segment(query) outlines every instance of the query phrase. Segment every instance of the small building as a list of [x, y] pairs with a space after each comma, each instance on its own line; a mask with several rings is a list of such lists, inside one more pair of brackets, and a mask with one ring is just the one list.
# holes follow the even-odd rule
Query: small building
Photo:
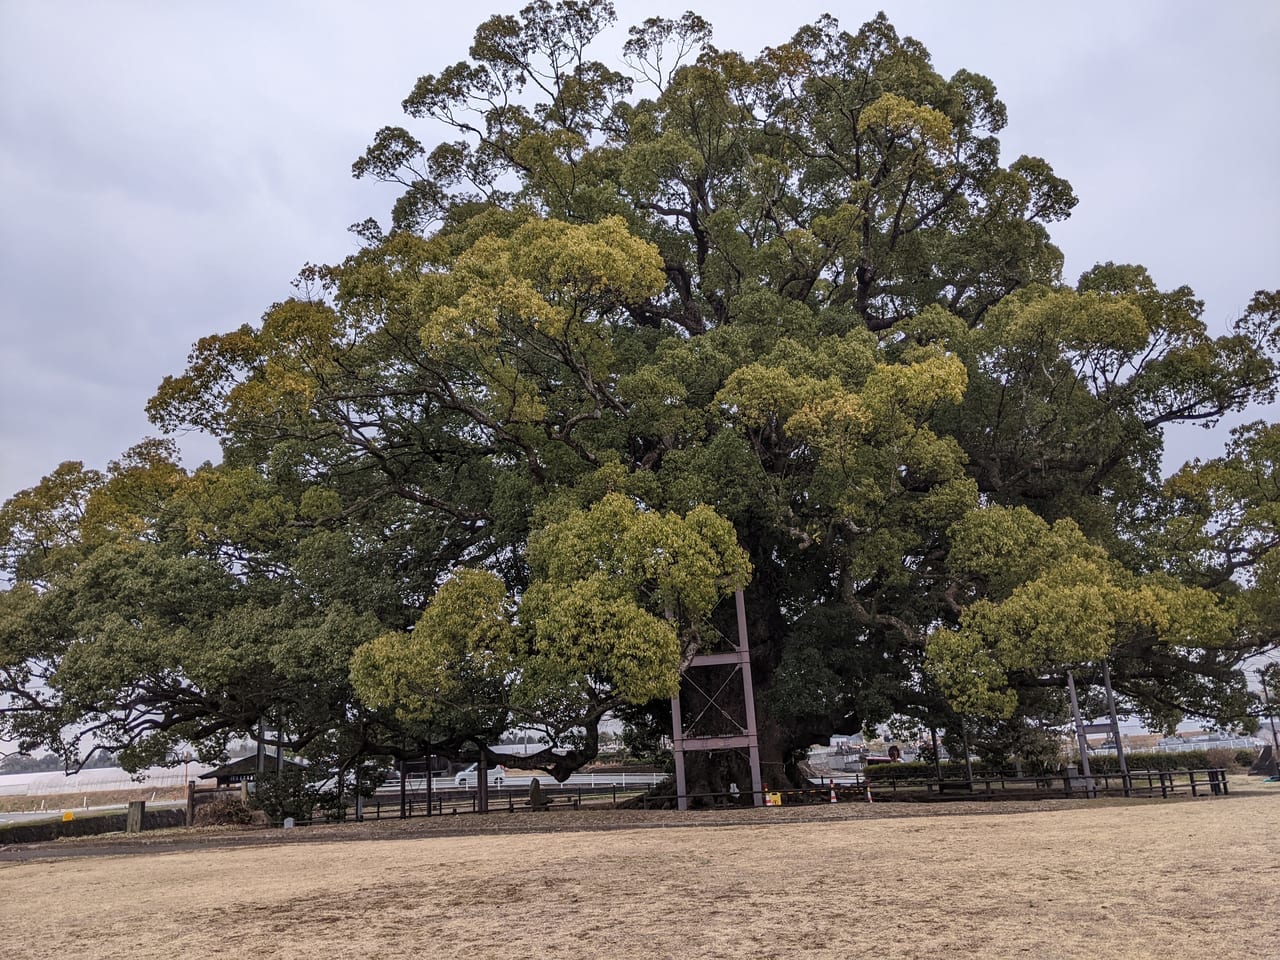
[[[252, 754], [223, 765], [200, 776], [201, 780], [213, 779], [218, 787], [222, 787], [255, 781], [258, 772], [256, 755]], [[304, 770], [307, 766], [285, 757], [285, 768], [296, 770]], [[265, 771], [272, 772], [276, 769], [276, 758], [268, 755], [265, 759]]]

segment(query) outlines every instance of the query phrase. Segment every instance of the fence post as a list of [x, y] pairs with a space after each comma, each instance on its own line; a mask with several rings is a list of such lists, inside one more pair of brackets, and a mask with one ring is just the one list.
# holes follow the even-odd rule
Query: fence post
[[140, 833], [144, 828], [145, 801], [129, 801], [126, 819], [126, 832], [131, 834], [134, 833]]
[[400, 758], [399, 763], [400, 782], [399, 783], [400, 819], [406, 819], [406, 762], [404, 758]]

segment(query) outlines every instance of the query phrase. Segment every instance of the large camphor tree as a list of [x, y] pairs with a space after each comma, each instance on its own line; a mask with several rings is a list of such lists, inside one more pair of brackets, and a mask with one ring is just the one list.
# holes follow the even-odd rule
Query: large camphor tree
[[[363, 249], [340, 264], [304, 269], [296, 298], [270, 307], [260, 324], [200, 340], [184, 373], [164, 381], [148, 410], [163, 430], [205, 429], [222, 439], [224, 463], [186, 475], [151, 446], [108, 476], [65, 475], [85, 503], [112, 504], [131, 519], [90, 529], [74, 516], [47, 560], [31, 531], [56, 514], [54, 486], [5, 506], [5, 563], [18, 584], [0, 599], [0, 658], [10, 696], [3, 722], [32, 741], [65, 742], [86, 716], [134, 750], [247, 729], [274, 709], [295, 742], [328, 741], [345, 757], [491, 744], [507, 729], [538, 729], [550, 745], [534, 762], [563, 776], [594, 756], [606, 714], [661, 733], [683, 661], [725, 625], [725, 596], [744, 588], [768, 780], [794, 775], [796, 751], [818, 738], [891, 720], [961, 730], [991, 754], [1034, 753], [1042, 725], [1061, 720], [1066, 669], [1088, 690], [1107, 659], [1122, 708], [1163, 727], [1188, 714], [1247, 724], [1253, 706], [1239, 664], [1275, 645], [1280, 507], [1275, 470], [1280, 431], [1263, 421], [1237, 429], [1224, 456], [1159, 476], [1165, 426], [1216, 421], [1275, 398], [1280, 296], [1260, 292], [1228, 334], [1211, 337], [1190, 289], [1159, 290], [1143, 267], [1104, 263], [1067, 285], [1046, 225], [1068, 216], [1076, 197], [1043, 159], [999, 156], [1005, 109], [989, 79], [966, 71], [940, 77], [922, 46], [879, 17], [850, 34], [827, 17], [753, 59], [716, 48], [702, 18], [651, 19], [629, 31], [622, 73], [590, 57], [590, 43], [615, 20], [610, 2], [563, 0], [484, 22], [465, 61], [419, 80], [404, 103], [412, 127], [379, 130], [354, 173], [403, 186], [388, 225], [358, 224]], [[94, 578], [100, 566], [153, 582], [139, 602], [169, 607], [134, 618]], [[154, 697], [129, 700], [151, 671], [164, 680]], [[149, 502], [130, 501], [128, 479], [145, 473]], [[708, 764], [694, 789], [738, 775]]]

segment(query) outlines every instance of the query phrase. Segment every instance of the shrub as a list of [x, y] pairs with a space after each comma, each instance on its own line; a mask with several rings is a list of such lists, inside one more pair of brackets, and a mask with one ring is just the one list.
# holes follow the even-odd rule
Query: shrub
[[1225, 768], [1229, 769], [1235, 766], [1236, 762], [1236, 751], [1229, 748], [1220, 747], [1218, 748], [1211, 748], [1205, 751], [1207, 759], [1207, 766], [1211, 768]]
[[[936, 775], [934, 763], [916, 761], [907, 763], [894, 763], [878, 764], [868, 767], [865, 772], [866, 779], [870, 781], [915, 780], [933, 780]], [[1002, 768], [974, 760], [972, 764], [973, 776], [977, 778], [1008, 776], [1015, 775], [1012, 763]], [[942, 777], [948, 780], [965, 778], [967, 774], [965, 762], [961, 761], [948, 761], [941, 764]]]
[[201, 826], [249, 825], [253, 820], [253, 810], [237, 796], [220, 797], [198, 806], [195, 811], [194, 825]]
[[[1205, 768], [1216, 765], [1210, 763], [1208, 754], [1202, 750], [1181, 752], [1138, 752], [1125, 754], [1127, 766], [1130, 771], [1148, 770], [1157, 771], [1169, 771]], [[1091, 772], [1101, 774], [1119, 774], [1119, 762], [1115, 755], [1099, 756], [1090, 755]]]
[[315, 808], [323, 802], [324, 798], [318, 784], [313, 781], [309, 770], [289, 767], [280, 772], [267, 771], [256, 778], [253, 797], [253, 803], [275, 823], [291, 817], [296, 821], [306, 822], [311, 820]]
[[[1231, 767], [1235, 762], [1236, 752], [1227, 750], [1194, 750], [1183, 752], [1138, 752], [1126, 754], [1127, 768], [1132, 771], [1170, 771], [1219, 767]], [[879, 764], [867, 768], [866, 777], [869, 781], [911, 780], [931, 780], [936, 776], [933, 763], [916, 761], [911, 763]], [[1013, 762], [997, 765], [975, 761], [973, 765], [974, 778], [1011, 777], [1017, 773]], [[1090, 755], [1091, 772], [1097, 774], [1119, 774], [1119, 764], [1115, 755]], [[963, 779], [966, 774], [964, 761], [949, 761], [941, 764], [943, 779]]]
[[1238, 749], [1234, 755], [1234, 761], [1239, 767], [1248, 768], [1252, 767], [1257, 761], [1260, 755], [1258, 750], [1254, 749]]

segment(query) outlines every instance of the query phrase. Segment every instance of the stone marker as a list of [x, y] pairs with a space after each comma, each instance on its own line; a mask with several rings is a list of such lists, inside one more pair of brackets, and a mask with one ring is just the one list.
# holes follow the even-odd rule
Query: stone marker
[[144, 828], [145, 801], [139, 800], [129, 802], [126, 818], [126, 833], [140, 833]]
[[533, 811], [545, 811], [548, 807], [549, 803], [549, 799], [543, 795], [539, 778], [534, 777], [531, 783], [528, 803]]

